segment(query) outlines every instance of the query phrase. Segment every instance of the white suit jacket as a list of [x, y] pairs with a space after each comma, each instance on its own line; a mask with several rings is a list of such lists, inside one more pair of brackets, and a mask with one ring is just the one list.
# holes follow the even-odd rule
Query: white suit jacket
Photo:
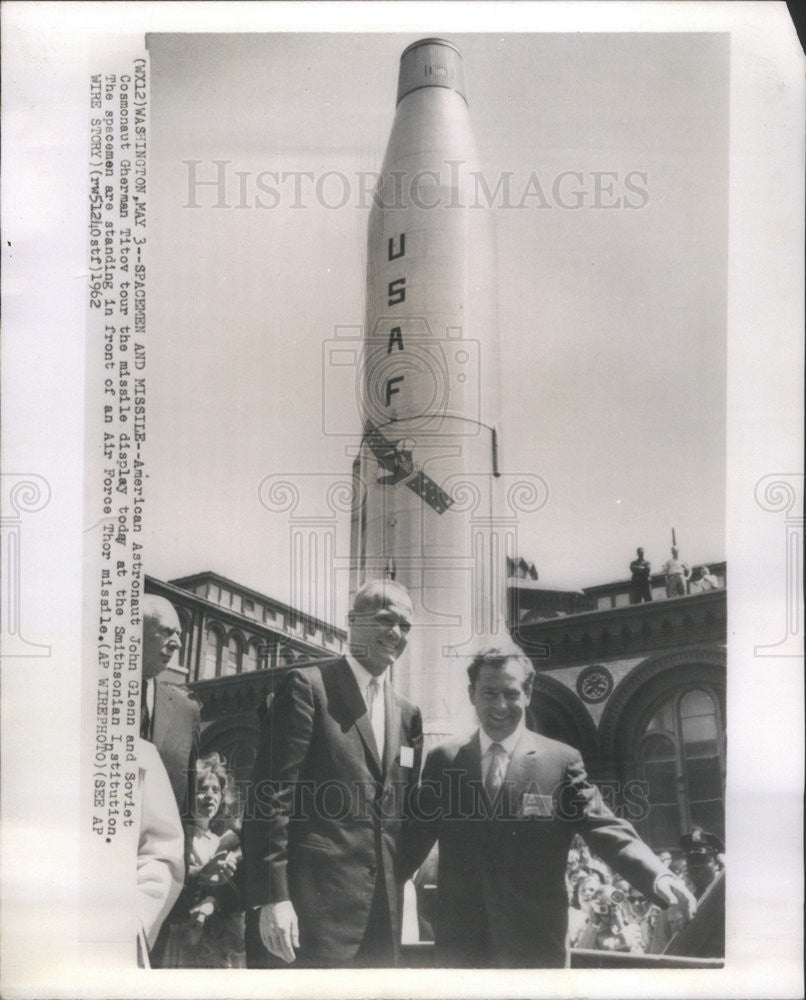
[[184, 848], [184, 834], [173, 790], [165, 768], [154, 744], [138, 738], [140, 797], [140, 820], [137, 862], [137, 917], [149, 948], [153, 947], [163, 921], [173, 906], [183, 887], [185, 875]]

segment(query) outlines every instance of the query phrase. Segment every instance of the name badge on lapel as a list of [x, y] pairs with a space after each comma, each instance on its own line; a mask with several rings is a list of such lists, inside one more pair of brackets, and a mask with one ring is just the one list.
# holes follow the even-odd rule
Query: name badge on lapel
[[551, 796], [534, 793], [524, 793], [522, 798], [520, 814], [525, 817], [534, 816], [547, 818], [552, 816], [552, 811], [553, 801]]
[[400, 749], [400, 767], [410, 768], [414, 766], [414, 748], [407, 746], [402, 746]]

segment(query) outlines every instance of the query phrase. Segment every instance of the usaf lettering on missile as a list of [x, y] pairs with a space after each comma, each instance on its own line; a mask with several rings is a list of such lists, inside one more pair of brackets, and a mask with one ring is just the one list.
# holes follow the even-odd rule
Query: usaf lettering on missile
[[471, 179], [481, 168], [470, 121], [461, 52], [450, 40], [427, 38], [410, 44], [401, 55], [395, 114], [368, 223], [366, 309], [359, 392], [364, 434], [353, 467], [355, 503], [351, 523], [351, 592], [368, 579], [389, 576], [404, 584], [411, 594], [416, 617], [407, 652], [395, 665], [395, 687], [422, 708], [426, 740], [444, 737], [462, 727], [469, 707], [458, 659], [482, 635], [496, 635], [505, 601], [504, 542], [495, 535], [500, 505], [496, 429], [499, 419], [497, 312], [494, 221], [489, 210], [472, 210]]

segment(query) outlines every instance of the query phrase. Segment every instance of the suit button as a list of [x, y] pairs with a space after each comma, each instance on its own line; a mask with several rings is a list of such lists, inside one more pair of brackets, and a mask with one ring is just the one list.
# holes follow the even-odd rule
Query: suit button
[[371, 876], [375, 876], [377, 872], [377, 868], [375, 864], [370, 864], [368, 867], [368, 871]]

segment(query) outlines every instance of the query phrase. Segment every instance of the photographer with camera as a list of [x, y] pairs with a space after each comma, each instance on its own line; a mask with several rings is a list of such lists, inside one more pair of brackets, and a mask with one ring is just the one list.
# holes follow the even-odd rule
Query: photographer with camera
[[595, 872], [577, 883], [575, 896], [579, 909], [572, 908], [569, 917], [569, 941], [571, 946], [586, 949], [618, 951], [640, 954], [646, 952], [641, 926], [636, 922], [628, 902], [628, 898], [622, 889], [603, 882], [599, 874]]
[[591, 914], [592, 907], [597, 893], [604, 886], [604, 881], [598, 872], [584, 874], [574, 883], [569, 910], [568, 931], [569, 947], [594, 947], [595, 936], [592, 931], [593, 922]]
[[635, 922], [629, 907], [627, 896], [623, 890], [614, 886], [604, 885], [596, 894], [590, 906], [592, 928], [595, 935], [595, 943], [587, 946], [597, 949], [641, 954], [645, 952], [643, 937], [639, 924]]

